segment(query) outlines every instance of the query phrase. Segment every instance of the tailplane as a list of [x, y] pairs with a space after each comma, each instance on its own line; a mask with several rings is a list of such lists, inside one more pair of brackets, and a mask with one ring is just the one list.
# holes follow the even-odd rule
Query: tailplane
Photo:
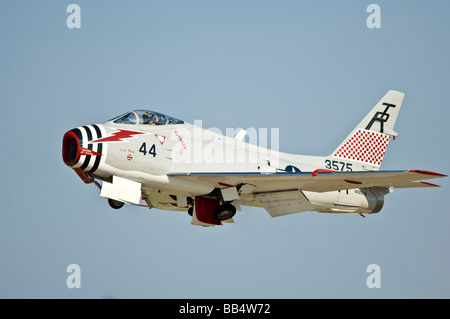
[[404, 97], [404, 93], [392, 90], [390, 90], [375, 106], [329, 157], [350, 161], [361, 164], [362, 168], [366, 170], [378, 170], [382, 161], [389, 141], [391, 136], [395, 138], [398, 134], [393, 129]]

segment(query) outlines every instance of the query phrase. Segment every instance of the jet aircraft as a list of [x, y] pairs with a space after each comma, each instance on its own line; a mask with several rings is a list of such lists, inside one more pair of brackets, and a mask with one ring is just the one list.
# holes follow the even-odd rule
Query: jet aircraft
[[[396, 188], [433, 187], [439, 186], [422, 180], [447, 176], [426, 170], [379, 170], [390, 139], [397, 136], [394, 127], [404, 96], [401, 92], [390, 90], [372, 109], [329, 156], [310, 156], [290, 154], [252, 144], [245, 141], [245, 131], [238, 132], [234, 138], [201, 128], [164, 114], [149, 110], [132, 110], [101, 124], [86, 125], [75, 128], [63, 134], [62, 155], [64, 163], [75, 171], [86, 184], [95, 184], [100, 190], [100, 196], [107, 198], [110, 206], [115, 209], [121, 208], [125, 203], [159, 209], [188, 212], [194, 225], [211, 226], [233, 221], [232, 216], [244, 206], [262, 207], [273, 217], [307, 211], [326, 213], [357, 213], [361, 215], [377, 213], [382, 209], [385, 195]], [[140, 204], [142, 199], [146, 204]]]

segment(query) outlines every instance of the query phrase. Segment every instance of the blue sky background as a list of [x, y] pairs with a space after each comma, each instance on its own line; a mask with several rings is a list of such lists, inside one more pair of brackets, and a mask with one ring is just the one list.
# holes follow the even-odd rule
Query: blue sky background
[[[81, 29], [67, 29], [66, 22], [68, 1], [0, 1], [0, 6], [0, 90], [2, 150], [0, 160], [0, 298], [417, 298], [450, 298], [449, 249], [450, 238], [449, 179], [435, 180], [442, 188], [397, 190], [387, 196], [382, 212], [364, 219], [355, 214], [332, 215], [309, 212], [272, 219], [262, 208], [245, 208], [235, 216], [235, 224], [209, 228], [191, 226], [188, 214], [128, 206], [113, 212], [95, 186], [85, 184], [61, 161], [62, 134], [76, 126], [103, 122], [132, 108], [150, 108], [191, 122], [201, 118], [204, 127], [280, 128], [280, 151], [311, 155], [328, 155], [390, 88], [407, 93], [395, 128], [400, 137], [390, 143], [381, 169], [424, 169], [449, 174], [449, 147], [450, 1], [376, 1], [381, 9], [381, 30], [366, 27], [368, 1], [75, 1], [81, 8]], [[81, 289], [66, 288], [66, 267], [74, 263], [81, 266]], [[381, 268], [381, 289], [368, 289], [366, 266], [377, 263]]]

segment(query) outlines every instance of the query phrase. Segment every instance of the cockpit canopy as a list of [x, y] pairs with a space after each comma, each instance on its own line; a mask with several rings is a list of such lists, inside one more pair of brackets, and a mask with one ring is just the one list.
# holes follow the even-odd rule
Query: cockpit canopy
[[120, 124], [136, 124], [159, 125], [167, 125], [180, 124], [184, 124], [184, 121], [156, 112], [148, 110], [133, 110], [111, 120], [113, 123]]

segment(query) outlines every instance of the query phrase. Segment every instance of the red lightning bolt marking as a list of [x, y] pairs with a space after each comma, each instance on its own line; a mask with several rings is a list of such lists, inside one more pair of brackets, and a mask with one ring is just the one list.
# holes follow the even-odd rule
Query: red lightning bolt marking
[[146, 133], [127, 130], [125, 130], [119, 129], [118, 131], [111, 134], [110, 136], [92, 141], [91, 143], [110, 142], [115, 142], [134, 137], [136, 135], [144, 134]]

